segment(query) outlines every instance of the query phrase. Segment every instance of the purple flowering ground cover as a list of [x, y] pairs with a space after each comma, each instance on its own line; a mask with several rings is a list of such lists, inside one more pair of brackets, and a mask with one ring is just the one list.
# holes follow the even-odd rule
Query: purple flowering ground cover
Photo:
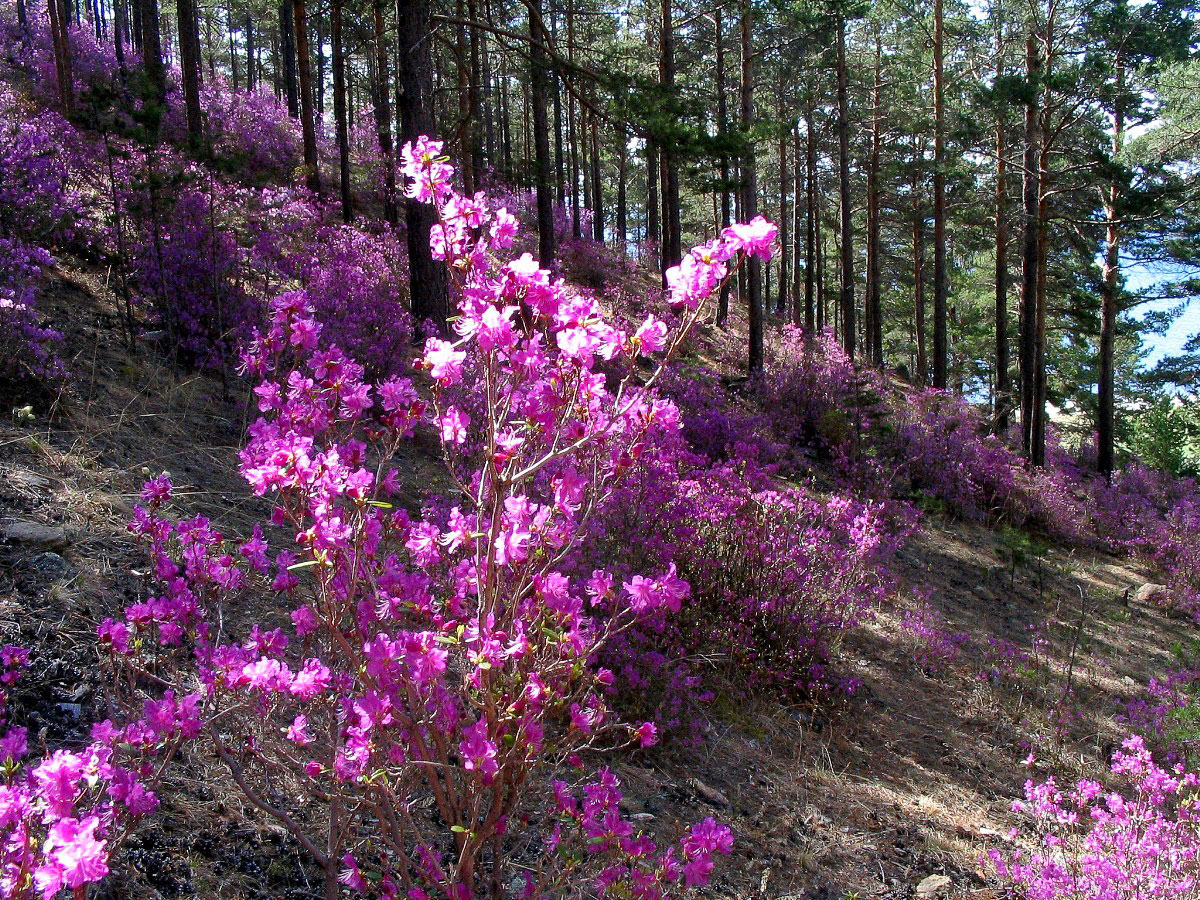
[[[424, 137], [399, 152], [405, 195], [435, 212], [431, 249], [455, 285], [454, 329], [437, 335], [409, 315], [404, 241], [376, 220], [336, 226], [336, 210], [295, 183], [295, 127], [278, 101], [214, 82], [205, 96], [216, 140], [211, 166], [188, 157], [170, 117], [154, 147], [118, 136], [122, 149], [47, 110], [39, 91], [0, 86], [0, 196], [18, 211], [0, 236], [1, 389], [14, 402], [0, 427], [0, 896], [105, 896], [674, 897], [1014, 896], [1040, 900], [1195, 896], [1199, 654], [1190, 635], [1200, 617], [1197, 485], [1132, 464], [1107, 483], [1052, 440], [1049, 465], [1032, 471], [965, 400], [854, 366], [829, 335], [772, 326], [765, 373], [751, 382], [734, 377], [746, 323], [712, 326], [711, 301], [742, 264], [774, 253], [777, 228], [761, 217], [725, 229], [666, 273], [666, 282], [586, 237], [571, 239], [552, 273], [530, 256], [531, 197], [498, 184], [466, 196], [441, 143]], [[119, 77], [106, 50], [74, 30], [91, 88]], [[11, 64], [26, 76], [47, 69], [45, 42], [17, 42]]]

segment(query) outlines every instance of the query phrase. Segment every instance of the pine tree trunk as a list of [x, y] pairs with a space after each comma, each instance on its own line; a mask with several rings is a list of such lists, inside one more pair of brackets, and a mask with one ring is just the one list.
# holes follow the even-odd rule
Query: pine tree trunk
[[[663, 224], [664, 234], [662, 261], [663, 270], [680, 262], [682, 256], [681, 207], [678, 163], [673, 147], [661, 147], [663, 167], [663, 181], [662, 186], [664, 210]], [[675, 40], [672, 13], [672, 0], [661, 0], [660, 61], [660, 81], [667, 93], [673, 92], [676, 77]]]
[[51, 31], [52, 44], [55, 63], [55, 73], [58, 86], [59, 98], [64, 114], [69, 115], [73, 108], [73, 76], [71, 70], [70, 51], [63, 7], [58, 0], [47, 0], [47, 9]]
[[330, 33], [333, 87], [333, 101], [339, 163], [340, 193], [343, 221], [349, 224], [353, 219], [353, 210], [350, 177], [349, 131], [347, 113], [347, 91], [344, 52], [342, 37], [343, 16], [342, 0], [331, 0], [330, 13]]
[[[1037, 392], [1037, 378], [1035, 370], [1035, 342], [1039, 245], [1039, 217], [1038, 213], [1039, 187], [1037, 170], [1039, 154], [1039, 94], [1036, 87], [1032, 90], [1025, 112], [1025, 129], [1023, 159], [1023, 204], [1022, 279], [1020, 305], [1019, 357], [1021, 380], [1021, 414], [1023, 451], [1032, 458], [1035, 396]], [[1040, 64], [1035, 36], [1030, 32], [1026, 45], [1026, 77], [1030, 84], [1036, 86], [1040, 78]]]
[[621, 254], [628, 254], [628, 211], [627, 188], [628, 164], [628, 137], [624, 130], [624, 126], [620, 126], [618, 133], [619, 144], [618, 151], [618, 190], [616, 202], [616, 237]]
[[[995, 246], [995, 370], [994, 427], [999, 436], [1008, 432], [1011, 386], [1009, 380], [1008, 316], [1007, 309], [1008, 279], [1007, 180], [1007, 147], [1004, 114], [998, 111], [996, 125]], [[1003, 50], [999, 22], [997, 28], [997, 58]], [[1002, 67], [997, 73], [998, 77], [1004, 75]]]
[[914, 178], [913, 193], [914, 202], [913, 219], [913, 268], [914, 290], [914, 323], [916, 350], [916, 362], [914, 376], [915, 383], [922, 386], [927, 383], [929, 375], [926, 340], [926, 306], [924, 268], [925, 251], [924, 246], [925, 224], [925, 213], [920, 204], [919, 182]]
[[393, 228], [399, 223], [398, 215], [395, 152], [391, 128], [390, 85], [385, 19], [384, 0], [373, 0], [373, 30], [377, 87], [375, 116], [379, 144], [384, 163], [385, 188], [384, 193], [384, 218]]
[[203, 123], [199, 89], [200, 85], [200, 53], [197, 21], [194, 0], [176, 0], [178, 37], [187, 132], [189, 141], [193, 147], [199, 147], [203, 137]]
[[[748, 369], [752, 377], [762, 373], [764, 365], [762, 275], [760, 259], [752, 257], [745, 262], [749, 328]], [[741, 0], [741, 125], [747, 132], [754, 125], [752, 31], [752, 8], [750, 0]], [[747, 221], [757, 216], [757, 185], [754, 147], [750, 143], [742, 160], [742, 215]]]
[[279, 27], [282, 56], [284, 89], [289, 116], [298, 119], [300, 114], [297, 81], [297, 62], [293, 19], [288, 0], [280, 0], [279, 9]]
[[933, 182], [934, 204], [934, 298], [933, 387], [945, 390], [948, 382], [948, 278], [946, 248], [945, 139], [944, 78], [943, 68], [944, 56], [944, 29], [942, 0], [934, 0], [933, 46], [934, 80], [934, 163]]
[[839, 165], [841, 254], [841, 291], [840, 298], [841, 310], [842, 344], [848, 356], [853, 358], [855, 354], [855, 298], [853, 264], [853, 237], [850, 175], [849, 122], [846, 46], [846, 24], [844, 16], [839, 13], [837, 23], [837, 72]]
[[866, 312], [866, 340], [869, 359], [877, 367], [883, 367], [881, 284], [881, 211], [879, 176], [881, 160], [882, 102], [882, 48], [878, 32], [875, 37], [875, 60], [872, 96], [871, 146], [868, 170], [867, 199], [868, 211]]
[[[724, 51], [724, 28], [721, 8], [717, 7], [713, 14], [716, 50], [716, 67], [717, 121], [718, 135], [723, 141], [728, 131], [728, 107], [726, 89], [726, 77]], [[720, 157], [720, 226], [723, 231], [731, 224], [730, 163], [728, 155], [723, 151]], [[719, 293], [716, 320], [717, 324], [723, 326], [728, 318], [731, 287], [727, 280], [722, 285]]]
[[552, 162], [550, 153], [548, 107], [549, 99], [549, 77], [548, 58], [544, 45], [548, 37], [541, 28], [541, 0], [529, 0], [529, 31], [532, 45], [530, 82], [533, 113], [534, 170], [536, 191], [540, 266], [548, 269], [553, 263], [555, 252], [555, 241], [553, 211], [554, 191], [552, 180]]
[[[1110, 479], [1115, 466], [1115, 401], [1114, 352], [1118, 310], [1118, 294], [1120, 286], [1120, 260], [1121, 236], [1117, 212], [1123, 186], [1115, 175], [1109, 186], [1105, 209], [1107, 220], [1103, 277], [1099, 365], [1097, 436], [1098, 469]], [[1122, 151], [1125, 129], [1125, 62], [1118, 56], [1116, 63], [1116, 93], [1112, 118], [1113, 132], [1111, 148], [1114, 161]]]
[[598, 242], [603, 243], [605, 239], [604, 212], [604, 207], [598, 122], [598, 117], [594, 115], [591, 118], [591, 160], [593, 207], [593, 238]]
[[162, 57], [161, 36], [158, 4], [157, 0], [136, 0], [140, 10], [143, 64], [147, 77], [154, 89], [156, 98], [161, 103], [165, 103], [166, 95], [166, 75]]
[[814, 131], [813, 102], [811, 96], [807, 100], [805, 109], [806, 149], [805, 175], [806, 183], [806, 211], [804, 309], [804, 327], [810, 335], [817, 328], [816, 305], [817, 240], [818, 221], [817, 200], [816, 140]]
[[[433, 135], [435, 130], [433, 103], [432, 19], [429, 0], [397, 0], [397, 31], [401, 42], [397, 77], [401, 142], [412, 142], [422, 135]], [[429, 244], [431, 230], [436, 221], [435, 212], [430, 205], [406, 198], [405, 211], [410, 269], [410, 292], [413, 315], [419, 324], [428, 318], [443, 329], [449, 316], [449, 304], [446, 277], [443, 267], [433, 259]]]
[[659, 261], [659, 247], [660, 233], [658, 187], [660, 165], [658, 151], [653, 143], [646, 142], [647, 178], [646, 233], [643, 243], [648, 247], [652, 257], [648, 262], [657, 270]]
[[246, 50], [246, 68], [247, 90], [254, 91], [261, 75], [257, 72], [255, 38], [252, 19], [248, 8], [244, 20], [244, 27], [243, 32], [245, 36]]
[[311, 72], [311, 60], [308, 40], [306, 0], [292, 0], [301, 114], [303, 151], [306, 173], [306, 183], [310, 190], [320, 195], [321, 187], [318, 166]]
[[[788, 168], [788, 152], [789, 134], [781, 129], [778, 140], [779, 192], [779, 229], [780, 249], [778, 287], [776, 293], [775, 308], [778, 315], [786, 315], [788, 308], [788, 291], [790, 283], [791, 244], [790, 235], [791, 225], [788, 207], [788, 191], [791, 186]], [[782, 73], [779, 78], [778, 91], [779, 114], [782, 121], [785, 117]]]

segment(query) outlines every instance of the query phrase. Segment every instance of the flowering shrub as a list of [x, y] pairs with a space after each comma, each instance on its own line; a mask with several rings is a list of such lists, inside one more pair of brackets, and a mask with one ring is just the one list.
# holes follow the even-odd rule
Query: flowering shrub
[[258, 302], [243, 289], [240, 279], [242, 253], [234, 236], [217, 221], [212, 196], [188, 185], [176, 196], [167, 214], [147, 215], [144, 222], [145, 233], [135, 250], [134, 273], [138, 287], [184, 361], [201, 369], [220, 370], [232, 359], [261, 316]]
[[1107, 792], [1095, 781], [1080, 781], [1072, 791], [1060, 791], [1053, 778], [1041, 784], [1026, 782], [1024, 802], [1014, 803], [1014, 810], [1030, 815], [1039, 846], [1029, 854], [1016, 851], [1007, 856], [994, 849], [988, 854], [999, 876], [1031, 900], [1145, 900], [1149, 898], [1193, 898], [1200, 895], [1200, 823], [1196, 805], [1200, 779], [1180, 767], [1168, 770], [1156, 765], [1140, 737], [1128, 737], [1113, 758], [1112, 771], [1125, 786], [1127, 793]]
[[906, 611], [901, 623], [901, 629], [912, 637], [915, 643], [914, 657], [919, 667], [928, 674], [935, 674], [943, 670], [955, 661], [971, 637], [967, 632], [955, 632], [947, 629], [944, 617], [924, 600], [914, 609]]
[[300, 279], [316, 319], [323, 327], [324, 337], [365, 367], [368, 379], [376, 380], [395, 375], [409, 368], [413, 330], [412, 318], [408, 310], [408, 270], [399, 243], [391, 233], [372, 234], [350, 226], [333, 226], [319, 229], [307, 250], [308, 256], [300, 265]]
[[[761, 222], [729, 232], [692, 255], [672, 276], [671, 302], [681, 313], [674, 331], [650, 318], [632, 335], [607, 325], [593, 301], [570, 294], [527, 256], [499, 267], [489, 260], [513, 241], [515, 220], [482, 197], [457, 196], [439, 143], [423, 139], [403, 151], [409, 196], [434, 204], [440, 217], [433, 248], [447, 262], [460, 300], [455, 341], [431, 337], [419, 364], [432, 380], [432, 399], [423, 402], [408, 378], [367, 383], [362, 366], [322, 341], [323, 329], [303, 292], [286, 293], [273, 302], [271, 323], [244, 356], [263, 417], [252, 426], [241, 469], [254, 491], [276, 500], [269, 527], [232, 546], [201, 517], [172, 525], [162, 513], [171, 491], [165, 478], [148, 484], [133, 528], [150, 542], [160, 594], [101, 627], [100, 635], [122, 670], [172, 672], [181, 685], [199, 671], [208, 736], [253, 804], [276, 818], [327, 872], [353, 889], [386, 895], [465, 897], [499, 890], [510, 864], [519, 864], [527, 894], [554, 893], [573, 872], [597, 871], [597, 889], [606, 896], [653, 897], [706, 882], [714, 855], [730, 851], [729, 830], [710, 821], [694, 826], [676, 846], [662, 850], [619, 817], [617, 782], [608, 774], [556, 786], [552, 803], [540, 802], [530, 780], [546, 764], [583, 765], [581, 753], [627, 741], [646, 747], [656, 740], [653, 725], [626, 726], [612, 719], [603, 695], [612, 674], [588, 665], [612, 638], [642, 618], [679, 610], [689, 590], [673, 569], [621, 579], [600, 569], [577, 579], [560, 567], [584, 537], [583, 525], [634, 467], [651, 430], [677, 428], [674, 408], [651, 392], [661, 367], [639, 385], [632, 359], [675, 351], [741, 253], [768, 254], [774, 229]], [[458, 499], [414, 515], [393, 507], [399, 479], [389, 463], [399, 444], [428, 422], [439, 436]], [[264, 622], [238, 643], [217, 643], [208, 616], [248, 592], [274, 595], [290, 614], [286, 629]], [[624, 360], [630, 374], [609, 388], [599, 366]], [[466, 391], [480, 396], [477, 418], [454, 401]], [[269, 555], [268, 535], [288, 548]]]
[[136, 822], [156, 810], [159, 802], [154, 792], [163, 767], [183, 742], [199, 732], [200, 722], [195, 718], [198, 696], [189, 696], [178, 702], [173, 692], [145, 705], [141, 716], [122, 729], [106, 721], [93, 727], [91, 743], [78, 752], [59, 748], [38, 758], [30, 750], [27, 729], [7, 722], [7, 693], [29, 661], [29, 651], [8, 645], [0, 650], [0, 895], [15, 900], [37, 897], [49, 900], [66, 888], [83, 898], [88, 885], [101, 881], [109, 872], [109, 861]]
[[32, 110], [7, 87], [0, 85], [0, 210], [0, 288], [0, 377], [20, 381], [29, 376], [41, 381], [54, 381], [65, 373], [59, 357], [62, 334], [43, 325], [37, 310], [36, 296], [41, 273], [53, 263], [47, 245], [70, 238], [80, 205], [68, 190], [68, 170], [62, 159], [66, 125], [55, 113]]
[[[300, 145], [300, 130], [298, 121], [289, 116], [286, 107], [273, 94], [261, 91], [235, 91], [221, 78], [205, 80], [201, 88], [201, 104], [207, 118], [207, 135], [211, 142], [213, 151], [222, 165], [233, 168], [243, 178], [254, 181], [268, 180], [283, 181], [290, 179], [301, 162], [297, 149]], [[186, 133], [186, 127], [181, 120], [174, 123], [180, 140]], [[171, 107], [174, 115], [179, 117], [183, 107], [181, 98]]]

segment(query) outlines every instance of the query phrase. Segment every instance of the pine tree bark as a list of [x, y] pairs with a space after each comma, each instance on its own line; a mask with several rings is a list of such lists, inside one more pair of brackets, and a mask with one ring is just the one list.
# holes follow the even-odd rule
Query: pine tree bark
[[549, 100], [549, 62], [545, 47], [548, 38], [541, 26], [541, 0], [527, 0], [529, 12], [529, 31], [531, 43], [530, 77], [533, 118], [534, 165], [539, 243], [539, 263], [544, 268], [549, 268], [553, 263], [555, 252], [555, 240], [553, 215], [554, 189], [552, 182], [552, 162], [550, 153], [548, 108]]
[[934, 116], [934, 169], [933, 173], [934, 215], [934, 311], [933, 357], [933, 387], [944, 390], [948, 383], [948, 279], [946, 245], [945, 146], [944, 59], [944, 21], [942, 0], [934, 0], [933, 46]]
[[1040, 63], [1035, 35], [1031, 31], [1026, 41], [1026, 77], [1031, 89], [1025, 112], [1025, 128], [1023, 158], [1023, 203], [1022, 278], [1019, 317], [1019, 360], [1021, 380], [1021, 408], [1022, 444], [1024, 452], [1033, 458], [1034, 410], [1037, 389], [1037, 377], [1035, 369], [1035, 337], [1037, 313], [1037, 291], [1039, 248], [1039, 182], [1037, 169], [1039, 156], [1039, 98]]
[[[412, 142], [422, 135], [433, 135], [435, 131], [433, 96], [432, 20], [429, 0], [397, 0], [397, 32], [401, 41], [397, 79], [401, 142]], [[410, 293], [413, 315], [418, 323], [428, 319], [444, 329], [449, 315], [449, 300], [444, 268], [432, 258], [429, 239], [436, 217], [432, 206], [406, 197], [405, 212], [410, 269]]]
[[307, 21], [306, 0], [292, 0], [293, 20], [296, 46], [298, 81], [300, 97], [303, 152], [306, 174], [306, 183], [310, 190], [319, 195], [321, 191], [317, 152], [310, 56]]
[[[1098, 469], [1107, 477], [1111, 478], [1115, 465], [1115, 372], [1114, 357], [1120, 283], [1120, 264], [1121, 234], [1118, 216], [1122, 185], [1118, 177], [1114, 176], [1109, 186], [1105, 203], [1106, 231], [1104, 268], [1103, 273], [1099, 368], [1097, 432]], [[1114, 161], [1120, 155], [1123, 145], [1126, 125], [1125, 118], [1125, 64], [1119, 54], [1116, 61], [1116, 87], [1112, 120], [1113, 131], [1111, 149]]]
[[342, 31], [343, 23], [343, 13], [342, 0], [331, 0], [330, 13], [330, 33], [333, 87], [333, 100], [336, 136], [338, 146], [340, 195], [343, 221], [349, 224], [354, 218], [350, 176], [349, 129], [347, 111], [347, 92], [344, 51]]
[[598, 242], [603, 243], [605, 239], [605, 210], [604, 206], [598, 122], [598, 117], [594, 115], [591, 118], [590, 138], [591, 150], [591, 165], [593, 212], [593, 238]]
[[924, 246], [925, 224], [925, 212], [921, 205], [919, 192], [920, 186], [918, 179], [914, 177], [913, 192], [914, 207], [913, 212], [913, 268], [914, 290], [914, 324], [916, 351], [914, 379], [916, 384], [924, 386], [927, 382], [929, 375], [926, 336], [926, 296], [924, 271], [925, 251]]
[[846, 18], [839, 13], [837, 20], [837, 57], [836, 68], [838, 115], [837, 125], [839, 154], [838, 160], [841, 210], [840, 214], [841, 308], [842, 345], [849, 357], [853, 358], [856, 350], [855, 342], [856, 334], [851, 182], [850, 177], [848, 76], [846, 53]]
[[[147, 77], [155, 92], [155, 96], [159, 103], [166, 103], [166, 75], [162, 55], [161, 36], [158, 4], [157, 0], [136, 0], [140, 12], [142, 41], [141, 46], [144, 67]], [[55, 0], [48, 0], [53, 4]]]
[[628, 246], [628, 207], [627, 188], [628, 166], [628, 137], [622, 124], [618, 131], [618, 177], [616, 207], [616, 238], [620, 252], [626, 255]]
[[813, 100], [810, 94], [807, 100], [804, 113], [806, 132], [806, 160], [805, 164], [806, 176], [806, 214], [804, 306], [804, 327], [810, 335], [818, 327], [816, 313], [816, 276], [818, 263], [817, 254], [817, 233], [819, 226], [818, 215], [816, 151], [816, 138], [814, 130], [814, 111]]
[[660, 168], [658, 150], [649, 140], [646, 145], [647, 179], [646, 230], [643, 242], [648, 248], [652, 258], [648, 262], [657, 268], [659, 264], [660, 240], [659, 204], [658, 195]]
[[200, 51], [197, 20], [194, 0], [176, 0], [178, 39], [186, 124], [189, 142], [195, 147], [199, 147], [203, 139], [203, 121], [200, 100]]
[[[749, 327], [748, 370], [752, 377], [762, 373], [764, 365], [762, 276], [761, 263], [755, 256], [745, 262]], [[741, 0], [741, 125], [747, 133], [754, 124], [754, 106], [753, 99], [754, 77], [752, 39], [752, 7], [749, 0]], [[742, 215], [747, 221], [757, 216], [757, 186], [754, 146], [749, 143], [742, 161]]]
[[246, 68], [247, 90], [254, 91], [260, 79], [260, 73], [258, 72], [256, 51], [255, 36], [252, 18], [248, 6], [244, 19], [244, 30], [246, 49]]
[[[724, 149], [724, 143], [728, 133], [728, 108], [726, 88], [726, 75], [724, 51], [724, 28], [721, 8], [717, 7], [713, 15], [716, 50], [716, 68], [717, 118], [718, 135], [722, 142], [722, 152], [720, 158], [720, 226], [723, 230], [731, 225], [730, 164], [729, 156]], [[727, 279], [722, 285], [719, 293], [716, 317], [716, 324], [723, 326], [727, 321], [729, 312], [730, 284]]]
[[373, 29], [376, 77], [377, 81], [375, 114], [378, 139], [384, 163], [385, 188], [384, 193], [384, 219], [393, 227], [398, 226], [398, 214], [395, 151], [391, 127], [390, 85], [387, 38], [385, 27], [385, 17], [384, 0], [373, 0]]
[[879, 182], [882, 138], [882, 49], [880, 35], [875, 33], [875, 59], [872, 95], [871, 145], [867, 179], [868, 228], [867, 243], [867, 278], [865, 307], [867, 351], [870, 361], [877, 367], [883, 367], [881, 284], [881, 206]]
[[[788, 194], [790, 186], [790, 177], [788, 169], [788, 155], [789, 133], [781, 129], [778, 140], [779, 192], [779, 230], [780, 250], [778, 286], [775, 299], [775, 308], [778, 315], [786, 315], [788, 307], [788, 291], [790, 284], [791, 243], [790, 237], [791, 225], [788, 207]], [[781, 122], [785, 118], [783, 80], [781, 72], [778, 84], [778, 111]]]
[[293, 18], [291, 12], [289, 0], [280, 0], [278, 12], [284, 89], [289, 116], [294, 119], [299, 118], [300, 114], [297, 81], [297, 61]]
[[[664, 146], [661, 150], [664, 171], [662, 184], [664, 211], [663, 223], [664, 235], [662, 258], [662, 268], [664, 272], [668, 268], [679, 263], [682, 257], [681, 208], [678, 162], [673, 148]], [[661, 0], [660, 57], [660, 81], [667, 93], [673, 92], [676, 78], [675, 39], [672, 12], [672, 0]]]
[[[999, 436], [1008, 432], [1011, 388], [1009, 378], [1008, 315], [1007, 306], [1008, 284], [1008, 239], [1007, 160], [1006, 122], [1002, 111], [998, 111], [996, 119], [995, 252], [995, 325], [994, 428]], [[1001, 25], [997, 22], [997, 58], [1001, 61], [1003, 51]], [[998, 66], [997, 77], [1003, 77], [1002, 61]]]
[[65, 115], [70, 115], [73, 109], [73, 76], [71, 66], [71, 57], [64, 8], [59, 0], [47, 0], [47, 9], [51, 31], [52, 43], [60, 103]]

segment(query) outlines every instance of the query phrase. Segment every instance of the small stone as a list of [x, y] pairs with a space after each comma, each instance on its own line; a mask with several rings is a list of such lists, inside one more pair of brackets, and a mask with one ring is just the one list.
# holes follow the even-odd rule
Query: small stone
[[35, 557], [30, 564], [33, 569], [44, 574], [57, 575], [61, 574], [66, 571], [68, 564], [62, 556], [52, 551], [46, 551]]
[[1138, 603], [1147, 604], [1156, 604], [1164, 600], [1168, 589], [1166, 585], [1153, 583], [1145, 583], [1136, 591], [1135, 598]]
[[932, 898], [948, 894], [952, 881], [949, 877], [942, 875], [931, 875], [926, 877], [917, 885], [915, 893], [917, 898]]
[[58, 703], [57, 708], [63, 713], [76, 720], [80, 719], [82, 715], [82, 708], [81, 704], [75, 703]]
[[0, 523], [0, 536], [9, 543], [48, 549], [64, 549], [68, 543], [65, 529], [59, 526], [49, 526], [34, 522], [16, 520]]

